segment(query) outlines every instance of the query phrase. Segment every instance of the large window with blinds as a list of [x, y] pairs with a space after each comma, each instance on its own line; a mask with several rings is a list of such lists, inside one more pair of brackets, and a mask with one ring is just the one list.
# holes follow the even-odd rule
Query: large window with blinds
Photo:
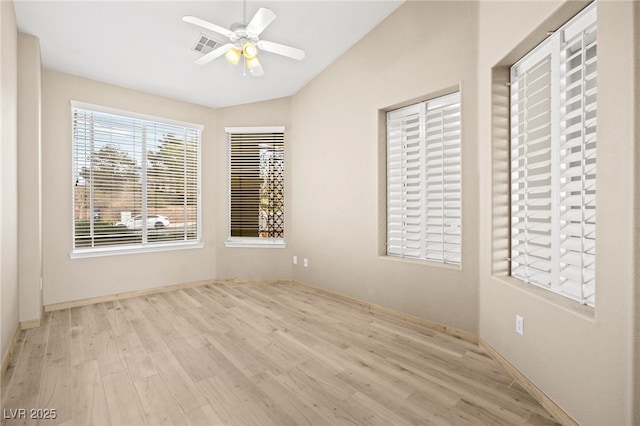
[[72, 107], [73, 147], [73, 255], [123, 253], [137, 250], [165, 249], [197, 245], [200, 241], [200, 198], [199, 175], [201, 126], [175, 122], [73, 102]]
[[461, 263], [461, 133], [460, 92], [451, 94], [388, 112], [386, 119], [387, 141], [387, 255], [432, 261], [457, 265]]
[[526, 282], [545, 288], [590, 306], [595, 306], [596, 174], [597, 44], [596, 4], [592, 3], [517, 63], [511, 69], [511, 275]]
[[285, 165], [284, 160], [284, 127], [279, 126], [271, 127], [229, 127], [225, 129], [228, 141], [229, 171], [229, 236], [225, 246], [232, 247], [254, 246], [265, 247], [284, 247], [284, 221], [284, 182]]

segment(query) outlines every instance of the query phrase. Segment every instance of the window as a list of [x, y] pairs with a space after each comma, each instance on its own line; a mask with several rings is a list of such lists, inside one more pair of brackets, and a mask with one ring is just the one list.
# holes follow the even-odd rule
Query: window
[[387, 255], [434, 261], [449, 264], [460, 264], [461, 258], [461, 146], [460, 93], [456, 92], [439, 98], [387, 112]]
[[511, 275], [526, 282], [545, 288], [590, 306], [595, 306], [596, 111], [596, 74], [597, 50], [596, 7], [594, 2], [513, 66], [511, 72]]
[[200, 241], [200, 211], [199, 168], [201, 126], [178, 123], [77, 103], [72, 103], [74, 188], [73, 195], [74, 216], [73, 255], [111, 253], [143, 249], [164, 248], [189, 245]]
[[284, 247], [284, 127], [248, 127], [244, 128], [226, 128], [228, 140], [229, 166], [229, 238], [225, 246], [232, 247], [264, 246]]

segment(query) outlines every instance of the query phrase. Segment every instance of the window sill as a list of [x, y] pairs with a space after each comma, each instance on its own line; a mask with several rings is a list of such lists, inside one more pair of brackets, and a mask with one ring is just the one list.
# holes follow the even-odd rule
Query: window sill
[[229, 238], [225, 243], [225, 247], [232, 248], [273, 248], [282, 249], [286, 248], [286, 242], [282, 239], [272, 239], [250, 238]]
[[179, 243], [157, 244], [152, 245], [140, 246], [105, 247], [97, 248], [81, 249], [75, 250], [68, 255], [72, 259], [97, 257], [146, 253], [147, 253], [193, 249], [199, 249], [204, 247], [204, 244], [200, 242], [183, 242]]
[[421, 266], [440, 267], [446, 269], [458, 270], [462, 270], [462, 266], [459, 264], [443, 263], [436, 261], [425, 259], [419, 259], [404, 257], [388, 255], [379, 255], [378, 259], [386, 261], [396, 262], [408, 264], [413, 264]]
[[584, 304], [560, 294], [533, 284], [527, 283], [516, 278], [506, 275], [492, 275], [493, 279], [502, 284], [508, 285], [520, 291], [536, 298], [561, 310], [578, 316], [590, 321], [595, 321], [595, 308]]

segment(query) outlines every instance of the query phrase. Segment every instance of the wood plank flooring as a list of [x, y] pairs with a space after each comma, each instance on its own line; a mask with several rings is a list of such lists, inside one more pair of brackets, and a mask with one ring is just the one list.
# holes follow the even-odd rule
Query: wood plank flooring
[[[2, 381], [3, 424], [126, 425], [216, 425], [380, 425], [555, 424], [553, 418], [477, 345], [375, 312], [306, 288], [285, 284], [212, 284], [46, 313], [40, 327], [22, 332], [19, 348]], [[40, 420], [31, 418], [30, 408], [55, 409], [56, 419]], [[26, 409], [26, 419], [7, 419], [20, 408]]]

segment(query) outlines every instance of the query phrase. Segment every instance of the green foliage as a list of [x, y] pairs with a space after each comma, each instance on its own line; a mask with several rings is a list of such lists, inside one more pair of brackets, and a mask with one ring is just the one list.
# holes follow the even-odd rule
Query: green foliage
[[[123, 211], [136, 211], [142, 204], [142, 189], [141, 184], [142, 166], [136, 153], [131, 152], [115, 144], [107, 144], [92, 152], [89, 160], [79, 172], [84, 184], [80, 185], [76, 181], [75, 206], [81, 217], [85, 217], [99, 211], [104, 219], [117, 220]], [[151, 209], [158, 209], [171, 206], [195, 206], [197, 201], [197, 140], [182, 140], [172, 134], [167, 134], [159, 141], [149, 141], [147, 156], [147, 206]], [[105, 228], [106, 233], [112, 232]]]
[[106, 210], [114, 207], [114, 200], [125, 199], [127, 195], [140, 193], [140, 167], [136, 160], [132, 158], [128, 152], [122, 151], [119, 147], [112, 145], [107, 145], [91, 154], [90, 165], [82, 167], [80, 175], [86, 183], [80, 190], [76, 190], [76, 207], [89, 210], [91, 194], [89, 188], [93, 187], [93, 197], [94, 203], [93, 207], [95, 211]]
[[140, 176], [140, 168], [136, 161], [126, 152], [113, 145], [106, 145], [98, 151], [93, 153], [91, 157], [91, 168], [83, 167], [80, 173], [83, 178], [89, 182], [93, 183], [94, 190], [110, 191], [121, 190], [128, 183], [139, 182]]
[[149, 167], [147, 171], [147, 180], [149, 204], [154, 206], [171, 205], [183, 205], [185, 202], [190, 205], [195, 205], [197, 197], [197, 143], [193, 140], [186, 141], [168, 133], [159, 143], [157, 151], [149, 150], [147, 158], [149, 162]]

